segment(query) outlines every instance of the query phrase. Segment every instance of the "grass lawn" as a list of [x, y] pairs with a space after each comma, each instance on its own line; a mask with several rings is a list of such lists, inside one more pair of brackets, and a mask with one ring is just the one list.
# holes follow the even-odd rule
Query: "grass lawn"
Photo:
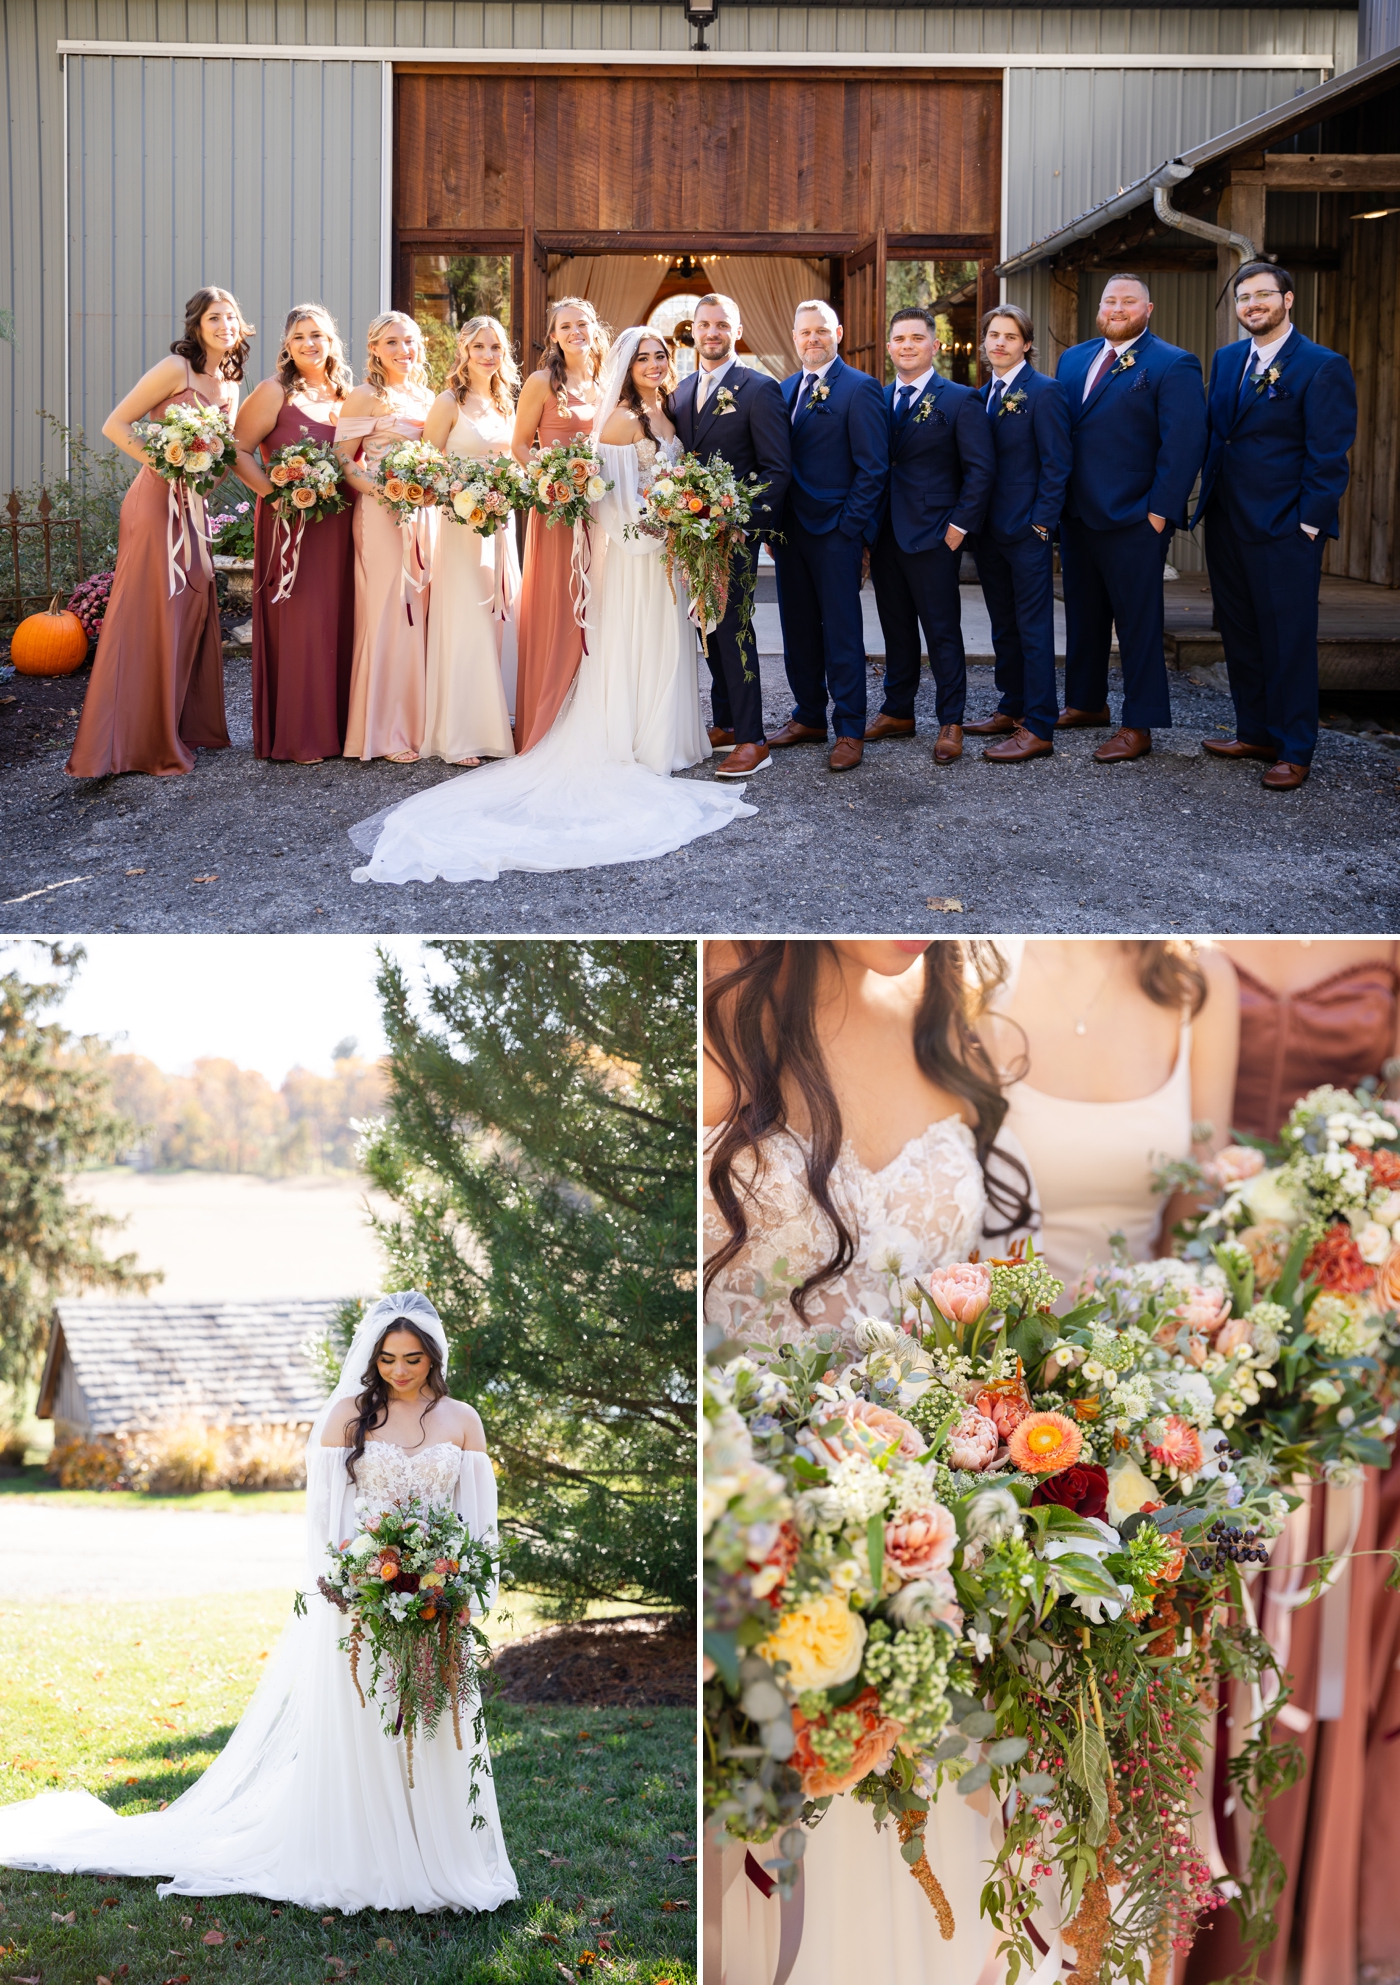
[[124, 1490], [62, 1490], [43, 1466], [30, 1464], [17, 1471], [0, 1475], [0, 1495], [62, 1508], [213, 1510], [263, 1514], [270, 1513], [304, 1514], [306, 1491], [297, 1489], [257, 1491], [218, 1489], [194, 1494], [160, 1495]]
[[[692, 1985], [695, 1978], [695, 1719], [689, 1709], [593, 1709], [494, 1705], [487, 1713], [502, 1821], [523, 1899], [488, 1916], [374, 1913], [332, 1918], [251, 1897], [159, 1900], [150, 1881], [0, 1871], [0, 1979], [39, 1979], [43, 1985], [159, 1985], [188, 1980], [190, 1985], [319, 1985], [354, 1974], [364, 1985], [536, 1985], [578, 1975], [584, 1952], [596, 1955], [594, 1974], [652, 1985]], [[145, 1812], [185, 1790], [225, 1741], [287, 1616], [287, 1595], [255, 1592], [196, 1602], [0, 1606], [0, 1803], [58, 1787], [85, 1787], [121, 1812]]]

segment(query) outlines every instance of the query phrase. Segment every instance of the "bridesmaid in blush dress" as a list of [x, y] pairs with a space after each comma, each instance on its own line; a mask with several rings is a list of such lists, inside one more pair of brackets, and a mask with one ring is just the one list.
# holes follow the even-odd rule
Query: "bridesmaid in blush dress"
[[253, 327], [245, 323], [235, 298], [227, 290], [204, 286], [187, 302], [184, 332], [167, 357], [148, 370], [103, 424], [104, 436], [140, 466], [122, 504], [115, 579], [67, 772], [88, 779], [134, 770], [165, 777], [194, 769], [194, 747], [217, 749], [229, 746], [224, 707], [221, 634], [214, 574], [205, 536], [202, 498], [189, 497], [183, 548], [168, 549], [172, 488], [148, 466], [131, 424], [146, 418], [160, 419], [175, 402], [221, 407], [232, 423]]
[[[427, 632], [427, 725], [422, 754], [466, 767], [514, 754], [508, 703], [514, 691], [516, 669], [515, 606], [520, 580], [511, 516], [488, 538], [445, 513], [440, 515], [432, 575], [433, 611]], [[518, 372], [504, 327], [494, 316], [472, 317], [459, 331], [456, 361], [425, 425], [423, 438], [449, 456], [468, 461], [499, 458], [509, 452]]]
[[278, 495], [266, 469], [279, 449], [308, 438], [331, 447], [341, 404], [353, 383], [334, 322], [320, 304], [304, 304], [288, 313], [275, 376], [256, 387], [238, 417], [239, 476], [259, 497], [256, 520], [252, 674], [254, 747], [257, 757], [311, 764], [342, 753], [347, 719], [354, 632], [353, 498], [341, 511], [301, 529], [295, 555], [295, 577], [289, 595], [278, 601], [282, 572], [279, 519], [269, 499]]
[[437, 526], [436, 513], [424, 510], [412, 525], [401, 525], [367, 474], [397, 440], [420, 437], [431, 402], [423, 370], [423, 337], [412, 317], [389, 311], [372, 320], [367, 333], [368, 360], [366, 384], [350, 392], [336, 426], [336, 446], [351, 485], [363, 499], [354, 508], [355, 582], [355, 637], [344, 756], [412, 763], [419, 757], [426, 723], [426, 623], [430, 604], [427, 580]]
[[[525, 752], [549, 731], [574, 681], [582, 655], [582, 630], [576, 619], [572, 593], [573, 533], [532, 511], [527, 528], [523, 579], [517, 615], [518, 666], [515, 717], [516, 751]], [[590, 435], [598, 396], [597, 379], [610, 344], [591, 303], [569, 296], [550, 306], [541, 369], [529, 375], [519, 399], [513, 443], [517, 460], [526, 465], [536, 439], [542, 447]]]

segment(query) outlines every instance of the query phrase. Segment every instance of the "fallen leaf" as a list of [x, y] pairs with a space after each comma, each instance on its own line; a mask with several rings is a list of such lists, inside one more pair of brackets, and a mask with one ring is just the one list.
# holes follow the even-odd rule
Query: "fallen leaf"
[[668, 1853], [665, 1858], [668, 1863], [679, 1865], [686, 1865], [694, 1862], [698, 1858], [694, 1855], [684, 1856]]
[[76, 1920], [76, 1910], [71, 1910], [66, 1914], [51, 1911], [51, 1921], [73, 1926]]
[[397, 1955], [395, 1945], [389, 1938], [381, 1936], [376, 1941], [376, 1949], [392, 1956]]
[[603, 1803], [608, 1804], [617, 1803], [617, 1796], [612, 1796], [604, 1799]]
[[664, 1913], [689, 1910], [690, 1905], [688, 1901], [667, 1898], [663, 1900], [661, 1906]]
[[96, 1985], [112, 1985], [112, 1980], [104, 1975], [98, 1974], [96, 1981]]
[[143, 867], [138, 867], [134, 868], [128, 868], [125, 872], [126, 876], [139, 876], [143, 875], [148, 871]]
[[198, 875], [191, 879], [197, 884], [205, 884], [217, 882], [219, 878], [217, 871], [204, 874]]
[[211, 1930], [204, 1935], [200, 1942], [207, 1946], [214, 1946], [221, 1945], [226, 1941], [224, 1933], [218, 1930]]
[[957, 898], [927, 897], [925, 906], [932, 910], [942, 913], [962, 913], [964, 908], [962, 900]]
[[130, 1776], [125, 1778], [124, 1782], [127, 1786], [138, 1784], [138, 1778], [135, 1776]]
[[190, 1916], [181, 1916], [179, 1920], [182, 1928], [188, 1928], [192, 1926], [193, 1918]]
[[322, 1916], [321, 1922], [323, 1926], [330, 1926], [334, 1924], [335, 1919], [333, 1915]]

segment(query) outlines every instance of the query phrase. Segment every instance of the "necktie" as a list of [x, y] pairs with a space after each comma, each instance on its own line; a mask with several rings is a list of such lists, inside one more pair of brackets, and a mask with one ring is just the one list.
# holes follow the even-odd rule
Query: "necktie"
[[896, 426], [901, 427], [908, 417], [915, 389], [912, 384], [901, 384], [896, 397], [895, 418]]
[[1256, 347], [1251, 346], [1249, 357], [1243, 370], [1238, 403], [1241, 407], [1245, 404], [1250, 388], [1256, 379], [1261, 362], [1259, 353]]
[[1085, 399], [1091, 396], [1116, 361], [1118, 354], [1111, 345], [1107, 345], [1102, 358], [1090, 379], [1085, 394]]
[[1004, 382], [1000, 379], [996, 379], [993, 384], [988, 399], [988, 412], [989, 418], [995, 418], [999, 411], [1004, 389]]
[[697, 416], [703, 409], [709, 396], [715, 377], [713, 373], [701, 370], [696, 407]]
[[802, 383], [794, 402], [793, 421], [797, 418], [798, 413], [802, 410], [807, 397], [817, 381], [818, 375], [814, 372], [804, 373]]

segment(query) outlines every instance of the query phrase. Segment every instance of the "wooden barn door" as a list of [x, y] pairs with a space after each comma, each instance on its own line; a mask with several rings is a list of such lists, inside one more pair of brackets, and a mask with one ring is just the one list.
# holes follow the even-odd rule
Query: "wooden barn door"
[[842, 259], [844, 302], [844, 335], [842, 353], [847, 363], [884, 383], [885, 367], [886, 236], [882, 227], [875, 236]]

